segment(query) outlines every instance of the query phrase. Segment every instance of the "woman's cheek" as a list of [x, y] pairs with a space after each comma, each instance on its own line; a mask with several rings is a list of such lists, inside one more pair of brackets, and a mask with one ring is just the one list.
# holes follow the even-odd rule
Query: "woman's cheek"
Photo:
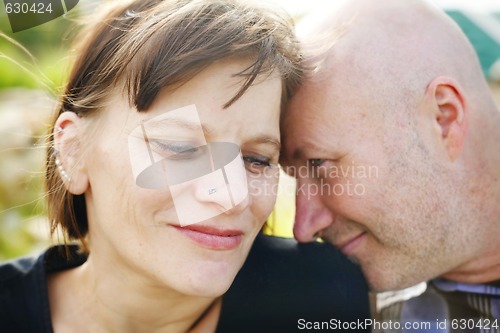
[[260, 179], [251, 179], [249, 182], [249, 194], [252, 204], [252, 211], [257, 221], [264, 223], [273, 210], [275, 204], [278, 191], [278, 182], [276, 181], [274, 182], [264, 181]]

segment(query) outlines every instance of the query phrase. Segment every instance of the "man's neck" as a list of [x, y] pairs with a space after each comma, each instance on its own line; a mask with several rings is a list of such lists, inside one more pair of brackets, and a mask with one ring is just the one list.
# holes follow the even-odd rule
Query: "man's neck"
[[482, 284], [500, 281], [500, 242], [497, 241], [497, 246], [492, 246], [491, 250], [483, 254], [484, 255], [469, 261], [463, 264], [451, 271], [441, 276], [443, 278], [453, 281], [471, 284]]

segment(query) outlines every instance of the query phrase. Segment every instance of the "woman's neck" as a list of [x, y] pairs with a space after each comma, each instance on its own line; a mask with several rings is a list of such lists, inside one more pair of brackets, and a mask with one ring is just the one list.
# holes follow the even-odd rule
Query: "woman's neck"
[[148, 286], [141, 282], [141, 278], [131, 275], [125, 275], [121, 272], [107, 270], [105, 274], [96, 274], [102, 270], [95, 269], [91, 256], [87, 262], [76, 268], [52, 274], [48, 278], [48, 285], [51, 314], [54, 332], [156, 332], [211, 332], [215, 331], [220, 311], [220, 302], [213, 298], [192, 296], [188, 296], [164, 287]]

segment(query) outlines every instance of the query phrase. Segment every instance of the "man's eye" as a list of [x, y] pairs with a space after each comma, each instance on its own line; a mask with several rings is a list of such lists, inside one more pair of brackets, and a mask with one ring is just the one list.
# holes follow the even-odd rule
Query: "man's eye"
[[325, 161], [324, 159], [309, 159], [308, 162], [309, 165], [313, 167], [317, 167], [322, 165]]
[[196, 146], [191, 143], [187, 142], [174, 141], [158, 140], [151, 140], [151, 145], [153, 150], [161, 155], [170, 159], [187, 159], [197, 157], [202, 151], [202, 147]]

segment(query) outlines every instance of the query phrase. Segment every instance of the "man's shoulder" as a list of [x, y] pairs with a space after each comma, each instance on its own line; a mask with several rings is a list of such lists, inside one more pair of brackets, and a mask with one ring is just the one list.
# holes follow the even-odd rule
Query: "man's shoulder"
[[314, 242], [308, 243], [298, 243], [295, 239], [270, 236], [263, 234], [258, 235], [240, 275], [247, 275], [268, 274], [270, 279], [269, 282], [276, 282], [281, 285], [288, 283], [306, 282], [309, 280], [317, 285], [324, 283], [324, 286], [332, 287], [332, 282], [348, 279], [354, 279], [360, 288], [367, 290], [364, 278], [359, 267], [342, 254], [339, 250], [327, 243]]
[[[487, 322], [500, 324], [500, 290], [495, 281], [483, 284], [466, 284], [437, 278], [402, 290], [377, 294], [378, 319], [386, 321], [413, 322], [422, 325], [428, 325], [455, 321], [459, 329], [461, 322], [479, 323]], [[498, 328], [497, 324], [490, 328]]]
[[368, 288], [359, 268], [351, 262], [336, 249], [325, 243], [317, 243], [299, 244], [293, 239], [273, 237], [260, 234], [257, 238], [246, 262], [223, 300], [223, 312], [221, 318], [223, 331], [246, 328], [248, 332], [258, 328], [261, 332], [272, 331], [297, 331], [299, 320], [310, 322], [335, 320], [346, 321], [369, 318]]
[[314, 262], [328, 260], [334, 260], [347, 263], [348, 266], [356, 266], [349, 260], [337, 249], [328, 243], [321, 242], [299, 243], [294, 238], [286, 238], [266, 235], [261, 232], [257, 237], [250, 253], [250, 258], [255, 257], [260, 260], [264, 257], [272, 256], [275, 259], [282, 259], [284, 260], [292, 258], [297, 263], [304, 263], [296, 260], [299, 259], [310, 263], [311, 259]]

